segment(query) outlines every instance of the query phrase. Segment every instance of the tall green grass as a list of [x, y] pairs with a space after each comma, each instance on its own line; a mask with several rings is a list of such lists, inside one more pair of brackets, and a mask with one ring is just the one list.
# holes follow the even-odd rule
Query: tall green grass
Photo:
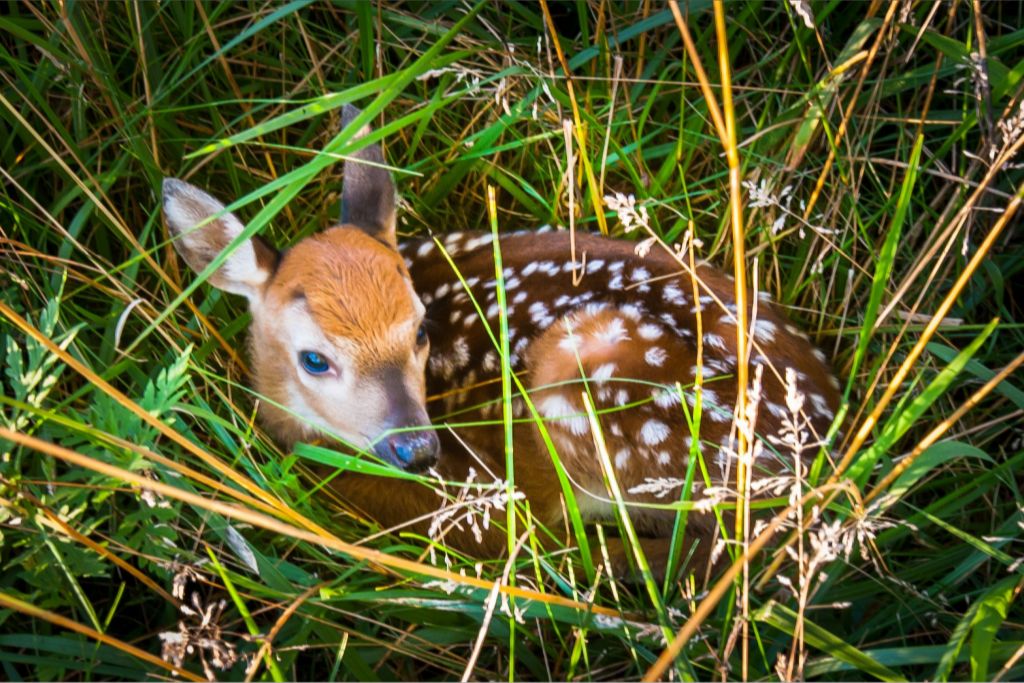
[[[643, 677], [684, 623], [688, 629], [666, 674], [681, 678], [1020, 679], [1024, 674], [1021, 472], [1024, 462], [1022, 352], [1020, 201], [1024, 188], [1024, 6], [1018, 3], [733, 2], [725, 6], [727, 45], [717, 40], [710, 1], [682, 7], [697, 52], [688, 54], [669, 8], [653, 3], [313, 3], [140, 2], [7, 4], [0, 13], [0, 350], [0, 678], [21, 679], [139, 679], [170, 674], [262, 679], [633, 679]], [[163, 176], [183, 177], [228, 201], [254, 232], [285, 246], [336, 221], [342, 158], [355, 147], [339, 123], [343, 103], [359, 105], [395, 170], [403, 235], [490, 228], [488, 188], [496, 189], [494, 221], [500, 230], [569, 223], [568, 155], [579, 155], [572, 176], [575, 227], [627, 237], [599, 199], [616, 191], [637, 196], [662, 240], [679, 243], [691, 224], [703, 245], [697, 255], [728, 269], [737, 246], [730, 232], [728, 166], [694, 67], [699, 61], [720, 100], [719, 48], [728, 49], [744, 196], [746, 268], [826, 350], [844, 383], [843, 430], [798, 494], [810, 494], [799, 531], [790, 519], [772, 543], [791, 549], [752, 558], [750, 587], [730, 582], [714, 603], [702, 578], [655, 583], [600, 572], [601, 534], [586, 549], [544, 553], [530, 534], [513, 562], [462, 557], [416, 535], [382, 534], [306, 476], [314, 462], [373, 469], [374, 464], [311, 445], [284, 454], [260, 431], [246, 377], [244, 303], [201, 284], [176, 257], [160, 217], [158, 192]], [[763, 524], [787, 506], [786, 491], [758, 518]], [[522, 508], [512, 515], [520, 535], [531, 522]], [[565, 78], [555, 38], [573, 77]], [[562, 121], [573, 121], [570, 148]]]

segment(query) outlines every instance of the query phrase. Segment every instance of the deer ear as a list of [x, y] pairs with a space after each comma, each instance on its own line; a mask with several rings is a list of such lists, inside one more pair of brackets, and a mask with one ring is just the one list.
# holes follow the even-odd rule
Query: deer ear
[[[172, 178], [165, 178], [163, 182], [163, 210], [172, 235], [175, 248], [192, 269], [198, 273], [204, 270], [244, 228], [243, 224], [214, 197], [186, 182]], [[279, 254], [261, 238], [257, 237], [241, 243], [209, 278], [210, 283], [222, 290], [248, 297], [252, 304], [258, 302], [277, 265]]]
[[[342, 222], [356, 226], [373, 236], [385, 241], [393, 246], [397, 246], [395, 214], [395, 189], [390, 172], [385, 167], [385, 162], [379, 144], [364, 147], [345, 161], [342, 203]], [[361, 112], [354, 106], [343, 105], [341, 128], [348, 126]], [[370, 133], [370, 125], [365, 125], [355, 136], [355, 141]]]

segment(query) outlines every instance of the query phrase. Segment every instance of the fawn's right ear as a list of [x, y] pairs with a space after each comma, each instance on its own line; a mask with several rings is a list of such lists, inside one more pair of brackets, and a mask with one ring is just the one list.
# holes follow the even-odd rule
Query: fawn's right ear
[[[202, 272], [245, 227], [233, 214], [225, 211], [224, 205], [207, 193], [186, 182], [171, 177], [163, 180], [163, 211], [172, 234], [174, 247], [195, 272]], [[228, 292], [245, 295], [253, 305], [258, 302], [277, 265], [280, 254], [258, 236], [240, 244], [208, 279], [211, 284]]]

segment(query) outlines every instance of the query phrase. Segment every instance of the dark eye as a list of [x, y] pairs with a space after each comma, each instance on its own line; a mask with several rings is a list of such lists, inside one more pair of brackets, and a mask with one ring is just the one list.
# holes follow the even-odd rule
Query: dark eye
[[299, 361], [301, 366], [311, 375], [321, 375], [325, 373], [330, 369], [330, 365], [325, 358], [316, 352], [312, 351], [302, 351], [299, 355]]
[[428, 335], [425, 327], [422, 323], [417, 330], [416, 342], [417, 346], [422, 347], [427, 343], [428, 339]]

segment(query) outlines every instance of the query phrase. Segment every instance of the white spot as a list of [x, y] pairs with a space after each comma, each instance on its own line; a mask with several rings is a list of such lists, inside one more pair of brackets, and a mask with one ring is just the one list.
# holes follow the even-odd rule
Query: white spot
[[623, 437], [623, 431], [621, 425], [618, 423], [614, 423], [610, 426], [609, 430], [612, 435], [618, 437]]
[[629, 403], [629, 395], [627, 389], [619, 389], [616, 393], [615, 399], [615, 403], [617, 407], [622, 407]]
[[658, 463], [662, 465], [668, 465], [671, 461], [671, 453], [668, 451], [660, 451], [657, 457]]
[[603, 329], [595, 331], [592, 335], [593, 337], [604, 344], [613, 345], [628, 339], [628, 335], [623, 321], [619, 318], [613, 318]]
[[537, 323], [538, 319], [539, 318], [548, 316], [548, 310], [546, 304], [541, 301], [535, 301], [529, 306], [528, 311], [534, 323]]
[[643, 315], [643, 309], [641, 305], [632, 303], [626, 304], [619, 307], [620, 312], [627, 317], [635, 321], [637, 321], [641, 319]]
[[728, 349], [724, 338], [719, 335], [711, 333], [706, 333], [703, 337], [705, 345], [720, 349], [724, 351]]
[[609, 280], [608, 284], [608, 288], [612, 290], [620, 290], [624, 288], [623, 279], [622, 275], [617, 273]]
[[446, 296], [449, 292], [451, 288], [450, 283], [444, 283], [435, 290], [434, 295], [434, 299], [440, 299]]
[[646, 445], [653, 446], [662, 442], [670, 435], [671, 431], [669, 427], [664, 423], [658, 420], [650, 419], [643, 424], [640, 434], [641, 439]]
[[764, 343], [770, 343], [774, 341], [777, 328], [776, 324], [769, 320], [763, 319], [758, 319], [754, 321], [753, 329], [755, 338]]
[[469, 278], [465, 281], [467, 288], [471, 288], [480, 282], [480, 277], [474, 276]]
[[512, 304], [519, 304], [525, 301], [529, 294], [525, 291], [521, 291], [516, 293], [512, 300]]
[[530, 343], [530, 338], [526, 336], [522, 336], [515, 344], [514, 349], [515, 354], [522, 354]]
[[482, 362], [482, 366], [485, 371], [495, 371], [498, 367], [498, 358], [495, 351], [492, 350], [485, 353]]
[[475, 311], [471, 311], [473, 312], [468, 313], [463, 321], [463, 326], [469, 327], [478, 319], [478, 315]]
[[769, 413], [773, 416], [779, 419], [786, 419], [789, 415], [789, 410], [783, 405], [771, 402], [767, 402], [766, 407]]
[[451, 359], [448, 355], [438, 353], [430, 355], [429, 362], [430, 369], [435, 375], [439, 375], [447, 379], [451, 379], [454, 374], [455, 369]]
[[554, 305], [557, 308], [562, 308], [567, 306], [570, 302], [571, 297], [568, 295], [561, 295], [555, 300]]
[[572, 334], [573, 335], [567, 334], [559, 341], [559, 348], [574, 354], [580, 349], [580, 343], [578, 335]]
[[[711, 389], [703, 388], [701, 391], [702, 396], [701, 401], [704, 408], [717, 406], [720, 405], [717, 393]], [[691, 407], [696, 406], [696, 392], [687, 394], [687, 400]]]
[[524, 277], [528, 277], [538, 270], [538, 262], [532, 262], [522, 269], [522, 274]]
[[772, 303], [772, 298], [770, 293], [764, 291], [760, 291], [757, 295], [759, 300], [766, 303]]
[[460, 336], [452, 343], [453, 365], [456, 370], [461, 369], [467, 366], [470, 360], [469, 347], [465, 337]]
[[505, 280], [505, 287], [506, 291], [514, 289], [518, 287], [521, 283], [520, 278], [516, 277], [510, 277]]
[[663, 335], [663, 331], [661, 327], [657, 325], [649, 323], [646, 323], [639, 326], [637, 330], [640, 337], [646, 340], [654, 340], [658, 339]]
[[450, 324], [456, 324], [461, 317], [463, 313], [462, 309], [455, 309], [451, 314], [449, 318]]
[[656, 405], [662, 408], [671, 408], [679, 405], [680, 401], [678, 394], [673, 390], [664, 389], [660, 388], [652, 389], [652, 396]]
[[631, 457], [631, 452], [628, 448], [624, 448], [616, 452], [615, 457], [615, 465], [617, 469], [625, 469]]
[[829, 407], [825, 398], [818, 394], [811, 394], [810, 399], [813, 407], [817, 414], [824, 417], [829, 420], [833, 419], [834, 415], [833, 411]]
[[417, 256], [421, 258], [427, 256], [434, 249], [435, 245], [432, 240], [427, 240], [422, 243], [419, 247], [416, 252]]
[[586, 268], [586, 274], [591, 274], [602, 268], [605, 262], [604, 260], [600, 259], [595, 259], [588, 262]]
[[545, 397], [539, 403], [540, 412], [546, 417], [557, 419], [556, 425], [566, 429], [575, 435], [580, 436], [584, 435], [589, 429], [589, 424], [586, 416], [579, 414], [576, 408], [563, 397], [559, 395]]
[[616, 365], [613, 363], [605, 363], [594, 370], [591, 374], [591, 379], [598, 380], [605, 380], [611, 378], [616, 369]]
[[470, 240], [464, 245], [464, 249], [468, 251], [476, 249], [482, 246], [490, 244], [493, 240], [493, 236], [490, 234], [485, 234]]
[[680, 306], [685, 305], [686, 299], [682, 291], [676, 283], [669, 283], [662, 288], [662, 297], [665, 302], [673, 305]]
[[497, 316], [500, 310], [500, 308], [497, 303], [492, 303], [488, 308], [486, 313], [486, 317], [493, 318]]
[[616, 261], [618, 262], [613, 262], [608, 265], [608, 270], [613, 273], [618, 273], [622, 271], [626, 263], [622, 261]]
[[515, 269], [510, 266], [503, 269], [502, 274], [502, 278], [508, 280], [506, 279], [512, 278], [515, 274]]
[[827, 364], [827, 357], [820, 349], [816, 348], [812, 348], [812, 353], [819, 362], [823, 364]]
[[799, 329], [791, 324], [786, 324], [785, 327], [786, 332], [798, 338], [807, 339], [807, 336]]
[[633, 282], [639, 282], [647, 280], [651, 277], [650, 273], [646, 268], [642, 267], [636, 267], [632, 272], [629, 279]]
[[658, 347], [650, 347], [645, 354], [645, 360], [650, 366], [660, 367], [664, 365], [668, 355], [664, 348]]
[[538, 264], [539, 270], [552, 277], [556, 275], [560, 272], [558, 265], [551, 261], [543, 261]]
[[678, 321], [676, 319], [671, 313], [662, 313], [659, 317], [661, 321], [662, 321], [671, 327], [675, 332], [680, 333]]

